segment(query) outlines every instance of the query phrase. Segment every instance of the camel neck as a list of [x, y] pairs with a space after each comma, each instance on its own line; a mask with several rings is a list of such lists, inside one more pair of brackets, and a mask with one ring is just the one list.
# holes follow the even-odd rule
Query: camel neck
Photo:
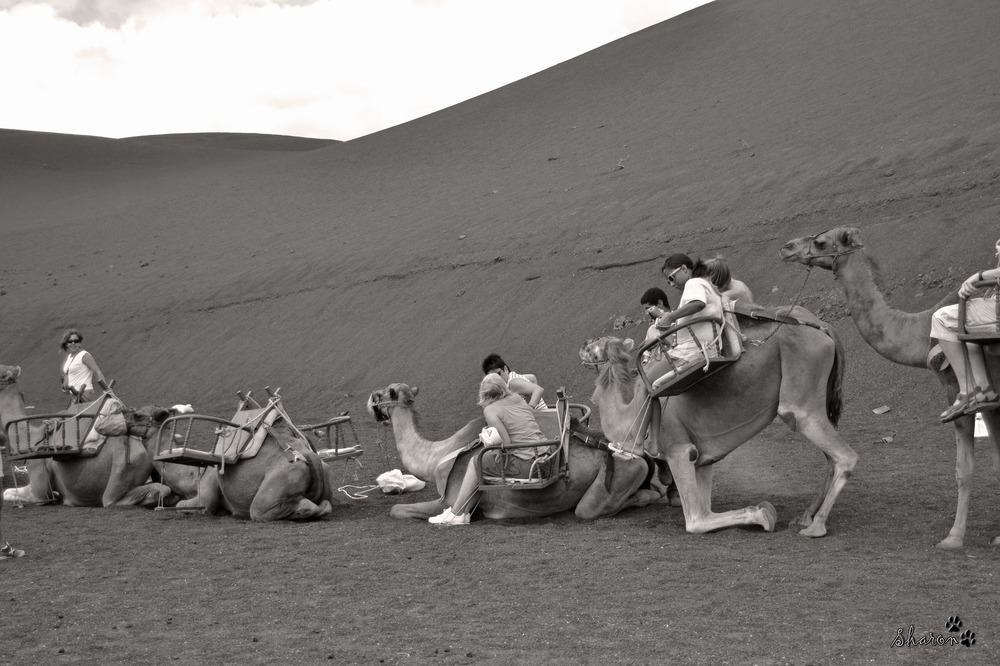
[[448, 445], [450, 441], [432, 442], [424, 438], [416, 431], [414, 414], [410, 409], [399, 406], [392, 410], [391, 419], [394, 436], [401, 461], [405, 469], [419, 478], [426, 480], [434, 478], [434, 471], [442, 456], [454, 447]]
[[0, 419], [5, 424], [12, 420], [26, 416], [26, 411], [23, 396], [17, 388], [16, 384], [8, 384], [0, 389]]
[[867, 343], [883, 356], [894, 362], [915, 367], [926, 367], [927, 358], [930, 348], [930, 323], [932, 310], [915, 313], [907, 313], [891, 307], [876, 281], [872, 262], [862, 250], [845, 256], [834, 270], [834, 276], [842, 284], [847, 300], [847, 304], [858, 330]]
[[592, 400], [598, 408], [601, 418], [601, 428], [609, 439], [620, 443], [632, 440], [641, 426], [640, 413], [645, 404], [648, 393], [640, 379], [636, 378], [631, 389], [632, 398], [630, 402], [625, 400], [626, 391], [631, 387], [624, 385], [624, 378], [630, 375], [625, 367], [613, 367], [611, 361], [604, 371], [610, 381], [603, 385], [599, 384], [595, 390]]

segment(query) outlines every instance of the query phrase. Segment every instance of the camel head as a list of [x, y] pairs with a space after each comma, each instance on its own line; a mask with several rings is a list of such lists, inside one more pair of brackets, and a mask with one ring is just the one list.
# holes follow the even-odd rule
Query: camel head
[[173, 410], [154, 405], [148, 405], [137, 409], [124, 411], [126, 418], [126, 425], [129, 435], [145, 439], [155, 433], [166, 418], [177, 414]]
[[609, 336], [588, 340], [579, 350], [579, 356], [583, 364], [597, 367], [610, 361], [628, 362], [635, 347], [634, 341], [630, 339], [621, 339]]
[[15, 384], [19, 376], [21, 370], [19, 366], [14, 366], [0, 365], [0, 388]]
[[864, 248], [858, 228], [839, 227], [811, 236], [807, 236], [791, 240], [784, 245], [778, 253], [782, 261], [789, 263], [795, 262], [835, 271], [839, 258]]
[[370, 396], [367, 402], [367, 408], [370, 415], [378, 422], [383, 422], [391, 419], [392, 410], [399, 406], [412, 407], [419, 389], [415, 386], [411, 387], [402, 383], [394, 383], [384, 388], [374, 391]]

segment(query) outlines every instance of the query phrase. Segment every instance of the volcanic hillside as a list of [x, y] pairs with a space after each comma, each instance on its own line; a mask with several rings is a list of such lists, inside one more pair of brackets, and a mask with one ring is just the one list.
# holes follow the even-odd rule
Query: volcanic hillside
[[350, 409], [360, 427], [372, 428], [362, 409], [369, 391], [395, 381], [418, 385], [427, 436], [444, 436], [478, 413], [474, 398], [482, 356], [497, 350], [519, 371], [535, 372], [549, 392], [564, 384], [576, 401], [588, 402], [594, 375], [578, 364], [577, 349], [588, 338], [608, 332], [640, 338], [644, 331], [638, 297], [649, 286], [666, 286], [658, 268], [667, 254], [723, 255], [764, 304], [802, 303], [836, 325], [848, 347], [847, 418], [871, 418], [870, 407], [892, 403], [895, 417], [933, 422], [941, 400], [930, 374], [891, 365], [859, 340], [832, 275], [785, 265], [776, 256], [785, 240], [840, 225], [860, 227], [870, 253], [880, 259], [892, 305], [912, 312], [930, 307], [970, 272], [991, 264], [1000, 203], [1000, 5], [992, 0], [945, 3], [934, 0], [763, 0], [717, 1], [495, 91], [409, 123], [348, 142], [250, 135], [195, 135], [112, 139], [0, 130], [0, 302], [4, 343], [0, 363], [20, 364], [27, 401], [41, 409], [60, 408], [58, 340], [65, 327], [81, 328], [88, 348], [129, 405], [193, 403], [201, 413], [229, 416], [237, 390], [281, 386], [289, 413], [305, 422]]

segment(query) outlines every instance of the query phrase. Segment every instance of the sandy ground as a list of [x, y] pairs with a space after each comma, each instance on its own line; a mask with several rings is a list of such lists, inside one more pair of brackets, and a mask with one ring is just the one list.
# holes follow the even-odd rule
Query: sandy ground
[[[779, 263], [777, 251], [786, 240], [841, 225], [859, 226], [892, 306], [911, 312], [929, 308], [970, 273], [990, 265], [1000, 211], [1000, 99], [990, 83], [1000, 78], [1000, 6], [981, 0], [955, 8], [935, 2], [716, 2], [484, 96], [380, 133], [343, 143], [240, 134], [108, 139], [0, 130], [1, 363], [21, 365], [27, 402], [42, 412], [61, 407], [58, 339], [68, 325], [81, 328], [88, 348], [129, 405], [191, 403], [202, 413], [228, 417], [238, 390], [280, 386], [291, 416], [310, 423], [349, 409], [370, 452], [385, 435], [363, 413], [367, 394], [396, 380], [421, 386], [422, 428], [430, 439], [444, 438], [474, 416], [480, 360], [491, 351], [585, 403], [594, 377], [577, 363], [578, 346], [603, 332], [642, 337], [640, 293], [664, 283], [658, 269], [667, 254], [723, 255], [764, 304], [802, 303], [840, 332], [849, 356], [842, 432], [863, 458], [831, 517], [831, 536], [818, 542], [742, 529], [695, 537], [684, 534], [680, 513], [658, 506], [588, 525], [569, 517], [483, 526], [448, 535], [386, 517], [394, 497], [343, 503], [330, 519], [307, 525], [269, 525], [133, 511], [4, 508], [4, 534], [29, 551], [29, 559], [3, 563], [5, 647], [13, 634], [17, 661], [167, 660], [275, 661], [300, 651], [305, 662], [474, 663], [544, 659], [553, 663], [833, 663], [941, 663], [940, 649], [890, 650], [898, 626], [940, 632], [947, 617], [958, 613], [979, 636], [975, 649], [948, 649], [948, 662], [983, 655], [1000, 634], [994, 580], [997, 489], [982, 450], [966, 551], [945, 554], [931, 548], [951, 526], [955, 497], [953, 436], [935, 418], [945, 402], [930, 373], [890, 364], [860, 340], [832, 275]], [[774, 425], [722, 463], [716, 498], [724, 508], [771, 499], [785, 527], [814, 491], [821, 464], [813, 448]], [[370, 481], [392, 461], [367, 455], [361, 481]]]

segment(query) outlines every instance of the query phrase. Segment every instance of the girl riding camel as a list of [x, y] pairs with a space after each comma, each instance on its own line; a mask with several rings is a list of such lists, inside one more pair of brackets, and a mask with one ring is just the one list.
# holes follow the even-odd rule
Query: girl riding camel
[[[484, 431], [487, 440], [483, 444], [492, 445], [502, 444], [507, 447], [545, 441], [545, 437], [535, 419], [533, 411], [520, 395], [511, 392], [503, 378], [491, 372], [482, 379], [479, 390], [479, 402], [488, 426]], [[482, 456], [482, 473], [491, 476], [527, 477], [536, 458], [548, 452], [549, 447], [517, 448], [504, 451], [488, 452]], [[479, 500], [479, 476], [474, 464], [470, 463], [455, 502], [441, 514], [427, 519], [431, 524], [446, 526], [469, 524], [472, 511]]]

